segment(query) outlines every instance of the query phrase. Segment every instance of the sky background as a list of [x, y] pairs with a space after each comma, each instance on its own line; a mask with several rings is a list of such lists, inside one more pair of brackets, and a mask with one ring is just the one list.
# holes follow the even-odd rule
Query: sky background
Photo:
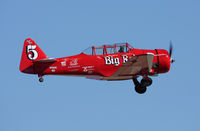
[[[200, 0], [125, 0], [121, 1], [113, 0], [75, 0], [71, 1], [67, 0], [0, 0], [0, 51], [1, 61], [0, 67], [1, 71], [0, 80], [0, 131], [89, 131], [154, 131], [158, 130], [167, 131], [173, 130], [188, 131], [200, 131], [200, 100], [199, 71], [200, 63], [199, 59], [200, 27]], [[134, 90], [134, 86], [131, 80], [110, 82], [106, 81], [99, 81], [76, 77], [52, 76], [44, 76], [44, 83], [39, 83], [36, 75], [29, 75], [20, 73], [19, 67], [24, 40], [31, 37], [49, 57], [63, 57], [78, 54], [85, 49], [93, 45], [97, 45], [108, 44], [118, 42], [127, 42], [135, 48], [143, 48], [150, 49], [161, 48], [169, 50], [169, 41], [172, 40], [174, 47], [173, 57], [177, 60], [173, 64], [169, 73], [159, 75], [159, 77], [153, 77], [153, 83], [143, 95], [137, 94]]]

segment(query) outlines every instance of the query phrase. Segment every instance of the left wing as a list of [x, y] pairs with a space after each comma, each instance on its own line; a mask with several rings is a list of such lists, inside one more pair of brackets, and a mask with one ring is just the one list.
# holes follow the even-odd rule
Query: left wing
[[154, 55], [155, 54], [150, 53], [146, 54], [130, 57], [128, 61], [121, 66], [112, 76], [112, 77], [125, 76], [133, 76], [141, 74], [147, 74], [151, 71], [153, 63], [153, 59]]

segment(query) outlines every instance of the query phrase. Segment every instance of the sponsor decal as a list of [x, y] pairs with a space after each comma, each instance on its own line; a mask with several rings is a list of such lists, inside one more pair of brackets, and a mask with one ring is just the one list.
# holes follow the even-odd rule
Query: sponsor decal
[[83, 68], [83, 72], [93, 73], [91, 72], [94, 70], [94, 66], [83, 66], [85, 67], [81, 67]]
[[70, 61], [70, 66], [74, 66], [78, 65], [78, 59], [76, 58], [74, 59], [72, 59], [71, 63]]
[[30, 40], [25, 41], [30, 45], [32, 44], [32, 41]]
[[112, 65], [110, 64], [114, 65], [114, 63], [116, 67], [117, 66], [121, 63], [120, 62], [118, 57], [114, 58], [112, 57], [114, 56], [106, 56], [105, 58], [104, 56], [106, 66], [107, 65]]
[[53, 66], [48, 68], [53, 72], [55, 72], [55, 71], [57, 68], [57, 66]]
[[78, 59], [76, 57], [74, 60], [73, 58], [70, 62], [68, 67], [66, 68], [76, 68], [80, 67], [79, 62], [78, 64]]
[[66, 66], [66, 60], [61, 62], [61, 66]]
[[[105, 64], [108, 65], [113, 65], [117, 66], [120, 65], [120, 58], [118, 57], [110, 56], [106, 56], [105, 58], [104, 56]], [[122, 58], [122, 62], [125, 63], [127, 62], [129, 57], [126, 55], [121, 55], [120, 57]], [[135, 54], [131, 55], [134, 56], [135, 56]]]
[[123, 63], [126, 63], [128, 60], [128, 56], [127, 55], [123, 55], [121, 56], [123, 60]]

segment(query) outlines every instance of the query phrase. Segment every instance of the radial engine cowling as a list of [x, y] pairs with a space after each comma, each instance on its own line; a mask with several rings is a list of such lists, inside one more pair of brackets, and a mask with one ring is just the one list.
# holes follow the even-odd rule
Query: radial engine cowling
[[168, 51], [163, 49], [158, 49], [156, 50], [158, 59], [157, 58], [158, 68], [158, 73], [165, 73], [169, 71], [170, 69], [170, 57]]

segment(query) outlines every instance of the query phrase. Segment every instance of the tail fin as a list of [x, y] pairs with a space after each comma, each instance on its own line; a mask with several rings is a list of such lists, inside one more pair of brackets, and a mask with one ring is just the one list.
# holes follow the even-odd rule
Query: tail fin
[[43, 52], [37, 44], [30, 38], [29, 38], [24, 41], [24, 45], [21, 59], [20, 66], [20, 71], [26, 73], [34, 73], [33, 62], [37, 60], [46, 59], [48, 59], [47, 55]]

